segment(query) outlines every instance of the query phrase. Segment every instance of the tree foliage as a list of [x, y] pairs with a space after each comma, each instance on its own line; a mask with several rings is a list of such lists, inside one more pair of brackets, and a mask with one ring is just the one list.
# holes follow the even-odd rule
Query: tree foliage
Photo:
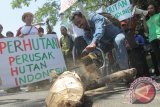
[[49, 19], [52, 25], [55, 25], [57, 21], [59, 7], [55, 1], [51, 2], [47, 2], [40, 8], [36, 11], [35, 16], [35, 22], [40, 22], [44, 19], [46, 18]]
[[[49, 18], [49, 19], [52, 24], [52, 25], [56, 25], [55, 24], [58, 19], [59, 13], [58, 15], [60, 8], [60, 0], [59, 1], [55, 0], [47, 0], [45, 4], [37, 10], [35, 14], [35, 18], [34, 22], [41, 22], [43, 19], [48, 18]], [[118, 0], [81, 0], [84, 6], [84, 8], [86, 11], [87, 12], [95, 11], [102, 7], [104, 8], [108, 5], [113, 3], [114, 2]], [[31, 2], [31, 1], [35, 1], [35, 2], [39, 0], [12, 0], [11, 4], [13, 9], [18, 8], [24, 8], [22, 7], [26, 6], [28, 7]], [[78, 5], [79, 4], [76, 4], [70, 8], [65, 12], [65, 16], [63, 17], [68, 18], [71, 13], [71, 11], [73, 11], [77, 9]]]
[[132, 0], [132, 1], [136, 6], [137, 4], [140, 8], [145, 9], [147, 9], [148, 4], [154, 4], [157, 8], [160, 4], [160, 0]]
[[[58, 20], [59, 16], [60, 4], [60, 0], [59, 1], [55, 0], [46, 0], [46, 3], [36, 11], [35, 15], [35, 19], [34, 22], [40, 22], [44, 19], [48, 17], [52, 24], [53, 25], [55, 25], [57, 20]], [[85, 12], [94, 12], [99, 9], [102, 8], [103, 11], [107, 6], [108, 6], [118, 1], [119, 0], [79, 0], [77, 1], [82, 1]], [[22, 8], [24, 6], [30, 6], [28, 5], [32, 2], [30, 1], [35, 1], [35, 2], [39, 0], [12, 0], [11, 4], [13, 9], [16, 8]], [[146, 8], [147, 3], [151, 2], [160, 1], [158, 0], [129, 0], [133, 3], [137, 5], [139, 5], [139, 7]], [[77, 3], [74, 5], [65, 12], [65, 16], [63, 17], [68, 18], [70, 16], [71, 12], [77, 9], [78, 5]]]
[[[35, 23], [43, 22], [42, 21], [44, 18], [46, 21], [46, 18], [50, 20], [51, 24], [51, 25], [55, 25], [58, 17], [59, 6], [59, 2], [58, 4], [57, 0], [46, 0], [46, 1], [43, 5], [42, 7], [38, 8], [38, 9], [35, 14], [34, 24]], [[13, 9], [18, 8], [24, 8], [22, 7], [26, 6], [28, 7], [32, 1], [38, 2], [37, 1], [39, 0], [12, 0], [11, 5]]]
[[[13, 0], [11, 3], [13, 9], [16, 8], [22, 8], [24, 6], [29, 6], [29, 5], [32, 0]], [[38, 0], [34, 0], [36, 1]]]

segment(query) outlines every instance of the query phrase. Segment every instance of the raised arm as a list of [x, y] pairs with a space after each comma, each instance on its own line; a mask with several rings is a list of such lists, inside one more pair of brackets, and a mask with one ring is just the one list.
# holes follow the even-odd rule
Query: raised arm
[[145, 32], [146, 33], [148, 33], [148, 29], [146, 21], [146, 19], [147, 18], [143, 17], [143, 24]]
[[52, 29], [49, 23], [49, 19], [48, 18], [46, 22], [47, 26], [47, 34], [51, 34], [52, 33]]

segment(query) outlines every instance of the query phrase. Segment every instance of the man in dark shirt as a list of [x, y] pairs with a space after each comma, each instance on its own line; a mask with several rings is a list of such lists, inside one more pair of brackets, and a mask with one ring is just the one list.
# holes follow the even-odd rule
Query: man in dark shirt
[[129, 62], [129, 65], [132, 69], [132, 67], [135, 68], [136, 68], [137, 72], [137, 77], [145, 76], [149, 76], [149, 71], [147, 63], [146, 58], [142, 44], [143, 43], [139, 43], [141, 42], [136, 40], [139, 40], [138, 35], [136, 36], [135, 34], [135, 36], [131, 33], [131, 29], [129, 29], [127, 21], [123, 20], [125, 21], [121, 21], [121, 27], [125, 34], [126, 40], [125, 44], [127, 49]]

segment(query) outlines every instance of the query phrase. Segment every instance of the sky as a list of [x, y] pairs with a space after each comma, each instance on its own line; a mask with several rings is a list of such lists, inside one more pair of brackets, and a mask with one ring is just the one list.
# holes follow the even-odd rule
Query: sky
[[[22, 16], [24, 12], [32, 12], [34, 14], [38, 9], [38, 7], [42, 7], [42, 6], [45, 2], [47, 0], [38, 0], [37, 2], [33, 2], [35, 1], [33, 0], [31, 3], [29, 7], [23, 7], [20, 9], [12, 9], [11, 4], [10, 4], [12, 0], [0, 0], [0, 8], [1, 6], [0, 13], [1, 13], [0, 18], [0, 24], [2, 24], [3, 28], [2, 34], [5, 35], [7, 31], [11, 31], [15, 34], [13, 35], [16, 35], [16, 33], [19, 28], [20, 27], [24, 25], [23, 21], [22, 20]], [[60, 23], [58, 23], [54, 28], [54, 31], [58, 34], [56, 35], [60, 35], [59, 26]], [[45, 29], [46, 29], [45, 26], [41, 26]]]

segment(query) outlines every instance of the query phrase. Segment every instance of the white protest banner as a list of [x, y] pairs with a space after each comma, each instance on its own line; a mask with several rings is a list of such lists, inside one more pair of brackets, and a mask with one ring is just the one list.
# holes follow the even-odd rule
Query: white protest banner
[[29, 35], [23, 38], [17, 38], [19, 37], [11, 38], [6, 38], [0, 39], [0, 77], [1, 83], [0, 88], [5, 89], [13, 87], [20, 86], [28, 84], [47, 79], [49, 79], [49, 75], [52, 70], [54, 70], [58, 73], [62, 73], [65, 69], [66, 71], [66, 66], [64, 60], [61, 50], [58, 40], [57, 36], [53, 34], [48, 34], [50, 35], [45, 35], [42, 37], [37, 36], [39, 35]]
[[111, 14], [120, 21], [124, 20], [128, 18], [132, 17], [131, 12], [132, 5], [131, 5], [129, 0], [119, 0], [119, 1], [111, 5], [106, 8], [107, 13], [110, 13]]
[[72, 6], [73, 4], [77, 2], [77, 0], [61, 0], [60, 11], [60, 13], [62, 13]]

